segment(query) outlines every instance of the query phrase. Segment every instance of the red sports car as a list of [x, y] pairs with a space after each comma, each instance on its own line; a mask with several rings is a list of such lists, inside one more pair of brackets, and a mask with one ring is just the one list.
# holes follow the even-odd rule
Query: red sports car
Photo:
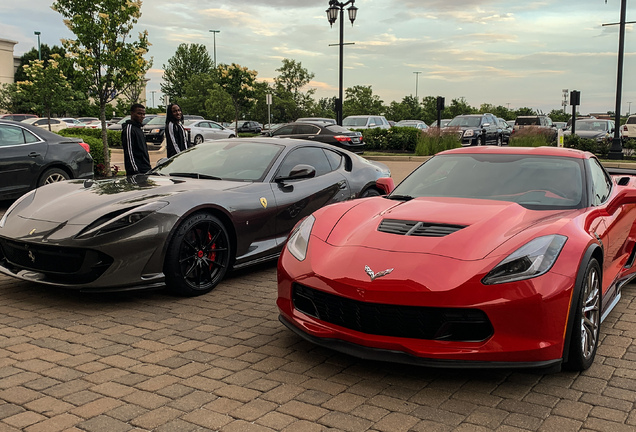
[[636, 178], [626, 174], [610, 175], [593, 154], [565, 148], [523, 148], [471, 147], [442, 152], [421, 165], [389, 195], [331, 205], [313, 213], [295, 227], [280, 258], [278, 268], [278, 306], [282, 323], [310, 342], [363, 358], [442, 367], [523, 367], [584, 370], [592, 364], [597, 349], [601, 322], [619, 301], [621, 287], [635, 276], [636, 208]]

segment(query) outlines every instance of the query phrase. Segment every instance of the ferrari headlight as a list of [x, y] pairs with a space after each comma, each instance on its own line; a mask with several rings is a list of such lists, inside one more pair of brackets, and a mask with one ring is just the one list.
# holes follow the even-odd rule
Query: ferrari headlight
[[31, 199], [32, 200], [36, 192], [36, 189], [33, 190], [29, 192], [28, 192], [20, 197], [9, 207], [0, 220], [0, 228], [3, 228], [5, 225], [8, 217], [11, 212], [17, 208], [19, 204], [27, 199]]
[[482, 281], [483, 284], [490, 285], [523, 280], [539, 276], [549, 271], [555, 262], [567, 240], [567, 237], [560, 235], [550, 235], [537, 238], [529, 242], [507, 257], [492, 270], [488, 274]]
[[93, 237], [112, 231], [130, 226], [138, 222], [153, 213], [168, 205], [168, 202], [159, 201], [147, 204], [120, 212], [110, 213], [100, 218], [89, 225], [78, 234], [76, 238], [81, 239]]
[[300, 261], [304, 260], [306, 256], [310, 235], [316, 218], [311, 214], [301, 222], [292, 232], [287, 242], [286, 247], [293, 256]]
[[474, 130], [470, 129], [464, 132], [464, 137], [472, 137], [474, 134], [475, 133]]

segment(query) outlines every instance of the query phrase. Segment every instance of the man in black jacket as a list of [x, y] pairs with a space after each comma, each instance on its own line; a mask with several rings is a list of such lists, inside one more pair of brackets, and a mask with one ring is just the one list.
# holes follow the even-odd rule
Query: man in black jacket
[[124, 123], [122, 130], [122, 145], [124, 153], [124, 160], [125, 170], [127, 175], [132, 175], [140, 173], [145, 173], [151, 169], [150, 161], [144, 134], [142, 128], [142, 124], [145, 117], [145, 107], [140, 104], [133, 104], [130, 109], [130, 113], [131, 119]]

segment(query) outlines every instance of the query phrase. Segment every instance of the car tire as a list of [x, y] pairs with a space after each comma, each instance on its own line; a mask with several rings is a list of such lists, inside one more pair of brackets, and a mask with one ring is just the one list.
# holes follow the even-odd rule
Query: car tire
[[196, 213], [185, 219], [177, 228], [169, 244], [164, 265], [164, 272], [167, 286], [173, 293], [183, 296], [198, 296], [209, 292], [214, 289], [224, 277], [229, 267], [231, 254], [231, 246], [228, 232], [223, 223], [216, 217], [208, 213]]
[[61, 181], [67, 180], [71, 177], [65, 171], [59, 168], [52, 168], [45, 171], [40, 178], [39, 183], [38, 181], [38, 186], [41, 186]]
[[235, 136], [236, 135], [232, 134], [227, 137], [229, 138], [235, 138]]
[[204, 138], [200, 135], [196, 135], [194, 139], [194, 145], [196, 145], [201, 144], [204, 140]]
[[382, 194], [381, 192], [376, 189], [372, 187], [367, 189], [360, 194], [360, 198], [366, 198], [370, 197], [381, 196]]
[[587, 369], [592, 365], [597, 350], [600, 332], [601, 320], [601, 270], [598, 261], [593, 258], [587, 264], [584, 276], [582, 280], [578, 298], [573, 306], [575, 307], [573, 324], [567, 362], [563, 365], [564, 369], [575, 371], [582, 371]]

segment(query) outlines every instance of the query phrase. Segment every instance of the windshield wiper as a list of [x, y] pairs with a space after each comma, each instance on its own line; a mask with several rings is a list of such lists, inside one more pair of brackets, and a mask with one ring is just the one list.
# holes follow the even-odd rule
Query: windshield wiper
[[222, 180], [222, 178], [210, 175], [198, 173], [187, 173], [183, 172], [185, 173], [170, 173], [169, 176], [182, 177], [201, 179], [220, 180]]
[[414, 197], [409, 195], [391, 195], [387, 196], [387, 198], [392, 200], [407, 201], [414, 199]]

